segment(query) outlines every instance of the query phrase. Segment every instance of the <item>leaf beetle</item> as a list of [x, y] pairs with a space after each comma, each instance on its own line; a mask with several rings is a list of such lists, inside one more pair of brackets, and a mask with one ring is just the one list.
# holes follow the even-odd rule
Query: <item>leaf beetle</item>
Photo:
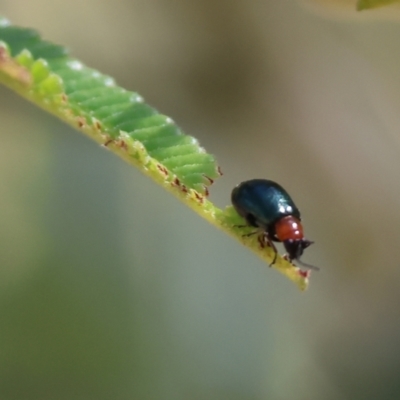
[[289, 261], [296, 260], [298, 264], [308, 269], [319, 270], [319, 268], [305, 263], [300, 260], [304, 250], [312, 244], [312, 241], [305, 239], [299, 210], [290, 196], [280, 185], [270, 180], [262, 179], [253, 179], [241, 183], [234, 188], [231, 195], [232, 204], [239, 215], [244, 218], [248, 225], [262, 230], [264, 237], [269, 245], [275, 250], [275, 257], [271, 265], [275, 263], [277, 255], [277, 251], [273, 242], [282, 242], [286, 250]]

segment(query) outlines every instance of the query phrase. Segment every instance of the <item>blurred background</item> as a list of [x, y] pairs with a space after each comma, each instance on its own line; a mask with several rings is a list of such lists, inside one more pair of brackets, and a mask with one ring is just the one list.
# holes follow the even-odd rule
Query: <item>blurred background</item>
[[38, 29], [46, 39], [68, 46], [75, 57], [116, 79], [121, 86], [139, 92], [151, 106], [168, 115], [219, 159], [224, 175], [211, 189], [211, 200], [223, 208], [229, 203], [231, 189], [240, 181], [257, 177], [277, 180], [291, 193], [302, 212], [306, 236], [316, 242], [305, 254], [304, 261], [320, 266], [321, 272], [312, 276], [310, 289], [303, 293], [276, 271], [268, 269], [255, 255], [193, 213], [165, 191], [102, 147], [0, 86], [0, 124], [2, 135], [0, 150], [0, 399], [75, 399], [270, 400], [393, 399], [400, 395], [400, 205], [400, 78], [400, 26], [396, 21], [371, 18], [372, 12], [355, 13], [348, 6], [356, 1], [342, 1], [342, 18], [313, 2], [254, 0], [170, 2], [161, 0], [95, 1], [0, 0], [0, 12], [16, 24]]

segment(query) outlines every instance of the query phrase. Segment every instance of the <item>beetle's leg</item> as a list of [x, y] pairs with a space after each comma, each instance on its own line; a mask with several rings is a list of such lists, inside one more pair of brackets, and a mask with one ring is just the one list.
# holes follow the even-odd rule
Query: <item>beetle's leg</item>
[[267, 232], [263, 232], [263, 235], [262, 233], [264, 243], [267, 243], [274, 251], [274, 257], [272, 263], [268, 266], [271, 267], [275, 264], [277, 258], [278, 252], [276, 247], [274, 243], [273, 244], [273, 239], [271, 239]]
[[[259, 233], [259, 231], [255, 231], [245, 234], [243, 234], [242, 237], [249, 237], [255, 234]], [[248, 227], [247, 224], [246, 227]]]

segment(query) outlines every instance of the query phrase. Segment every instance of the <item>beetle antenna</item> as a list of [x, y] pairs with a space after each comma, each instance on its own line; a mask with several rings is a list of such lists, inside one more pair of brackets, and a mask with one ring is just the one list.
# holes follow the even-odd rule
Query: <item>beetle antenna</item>
[[320, 268], [303, 262], [299, 259], [301, 258], [296, 258], [297, 263], [301, 265], [302, 267], [313, 270], [318, 271], [320, 270]]

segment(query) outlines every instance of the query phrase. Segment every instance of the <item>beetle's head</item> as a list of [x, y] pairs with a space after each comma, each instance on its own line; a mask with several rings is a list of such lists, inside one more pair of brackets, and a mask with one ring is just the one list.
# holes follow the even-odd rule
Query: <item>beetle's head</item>
[[287, 252], [289, 260], [291, 261], [295, 260], [298, 264], [305, 268], [315, 270], [319, 270], [319, 268], [315, 266], [310, 265], [303, 262], [300, 259], [305, 249], [315, 242], [302, 238], [300, 239], [288, 239], [283, 241], [283, 244]]

